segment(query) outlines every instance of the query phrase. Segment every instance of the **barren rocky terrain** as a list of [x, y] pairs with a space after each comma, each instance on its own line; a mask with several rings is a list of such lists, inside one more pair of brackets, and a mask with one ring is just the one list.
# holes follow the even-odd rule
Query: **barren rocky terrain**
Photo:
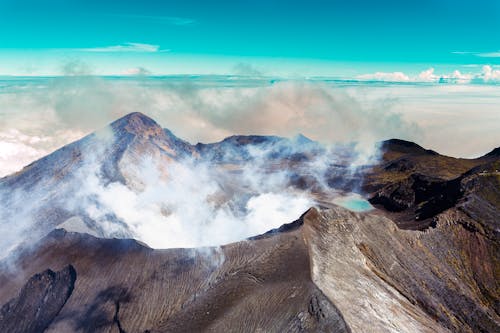
[[[136, 112], [110, 125], [115, 138], [111, 144], [100, 146], [106, 131], [93, 134], [30, 165], [20, 172], [0, 180], [0, 194], [6, 207], [20, 209], [22, 203], [16, 193], [42, 193], [26, 238], [0, 265], [0, 332], [359, 332], [498, 332], [500, 328], [500, 253], [499, 249], [500, 199], [500, 155], [497, 149], [478, 159], [454, 159], [401, 140], [389, 140], [381, 144], [382, 157], [376, 163], [347, 172], [350, 158], [339, 158], [324, 171], [325, 182], [334, 192], [358, 190], [376, 208], [366, 212], [354, 212], [332, 203], [329, 191], [309, 169], [311, 159], [326, 154], [320, 145], [300, 137], [300, 144], [277, 137], [231, 137], [219, 143], [192, 145], [177, 138], [145, 116]], [[154, 249], [139, 241], [130, 238], [126, 228], [108, 235], [96, 220], [64, 204], [79, 185], [72, 182], [73, 175], [91, 166], [100, 168], [108, 182], [120, 182], [141, 191], [141, 175], [129, 166], [139, 163], [144, 154], [155, 157], [155, 163], [176, 163], [181, 155], [209, 160], [226, 175], [220, 180], [229, 193], [239, 193], [243, 190], [231, 175], [237, 175], [242, 165], [252, 159], [240, 147], [271, 144], [272, 149], [266, 149], [269, 172], [283, 167], [290, 171], [290, 186], [299, 191], [308, 188], [317, 199], [316, 204], [295, 221], [261, 235], [221, 246], [187, 249]], [[60, 225], [77, 215], [81, 224], [79, 231], [72, 223]], [[86, 158], [87, 151], [100, 152], [91, 164]], [[232, 203], [230, 196], [219, 200]], [[3, 221], [14, 223], [6, 214]]]

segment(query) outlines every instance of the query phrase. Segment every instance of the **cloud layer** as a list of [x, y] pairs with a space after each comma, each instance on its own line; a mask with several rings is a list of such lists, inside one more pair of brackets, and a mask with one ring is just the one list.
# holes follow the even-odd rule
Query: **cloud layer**
[[402, 72], [378, 72], [370, 74], [365, 74], [357, 76], [357, 79], [390, 82], [399, 82], [446, 83], [467, 84], [472, 83], [495, 84], [500, 83], [500, 70], [496, 69], [489, 65], [484, 65], [482, 68], [482, 72], [478, 73], [462, 73], [458, 70], [455, 70], [451, 73], [447, 73], [437, 74], [433, 68], [430, 68], [421, 72], [416, 76], [410, 76]]
[[[418, 86], [342, 85], [319, 82], [292, 81], [269, 84], [262, 80], [248, 81], [197, 79], [158, 79], [143, 77], [132, 80], [116, 80], [78, 75], [80, 69], [70, 65], [72, 76], [50, 79], [13, 80], [4, 82], [0, 96], [0, 143], [3, 147], [0, 156], [0, 175], [11, 173], [32, 160], [41, 157], [51, 151], [105, 125], [129, 112], [140, 111], [150, 116], [182, 138], [192, 142], [213, 142], [234, 134], [256, 134], [292, 137], [299, 133], [324, 143], [359, 141], [368, 146], [374, 141], [395, 137], [415, 141], [443, 153], [458, 156], [475, 156], [484, 153], [498, 145], [499, 113], [493, 109], [500, 101], [497, 90], [493, 86], [471, 85]], [[484, 79], [496, 79], [499, 72], [490, 68], [484, 68]], [[421, 73], [422, 79], [434, 79], [433, 70]], [[131, 70], [129, 74], [141, 74], [141, 69]]]

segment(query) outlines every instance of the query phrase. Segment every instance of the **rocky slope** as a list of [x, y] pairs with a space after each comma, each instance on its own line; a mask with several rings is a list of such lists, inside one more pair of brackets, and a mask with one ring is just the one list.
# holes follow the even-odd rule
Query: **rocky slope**
[[75, 269], [77, 277], [74, 291], [60, 312], [51, 322], [48, 332], [112, 332], [116, 330], [127, 332], [232, 331], [393, 332], [496, 332], [500, 327], [498, 312], [498, 244], [478, 232], [464, 226], [451, 210], [442, 215], [436, 228], [425, 231], [401, 230], [389, 219], [376, 213], [353, 213], [339, 207], [326, 210], [311, 209], [291, 227], [249, 240], [217, 248], [154, 250], [132, 240], [98, 239], [89, 235], [54, 231], [33, 248], [22, 253], [15, 272], [2, 268], [0, 298], [6, 300], [16, 297], [26, 303], [37, 303], [37, 298], [25, 292], [24, 281], [32, 275], [49, 267], [57, 270], [72, 264]]
[[[134, 113], [115, 122], [105, 129], [67, 146], [32, 164], [19, 173], [0, 180], [0, 195], [4, 204], [0, 209], [0, 227], [3, 234], [12, 236], [12, 212], [17, 211], [16, 218], [32, 218], [27, 241], [10, 257], [0, 262], [0, 331], [19, 332], [228, 332], [496, 332], [500, 330], [500, 253], [499, 249], [500, 197], [500, 158], [496, 150], [478, 159], [457, 159], [440, 155], [410, 142], [393, 139], [382, 143], [382, 157], [378, 164], [349, 169], [349, 155], [336, 154], [318, 178], [312, 162], [319, 157], [331, 158], [321, 146], [302, 137], [291, 140], [276, 137], [234, 136], [218, 143], [192, 145], [179, 139], [142, 114]], [[267, 173], [287, 169], [290, 184], [298, 190], [307, 189], [317, 196], [317, 207], [309, 210], [295, 222], [250, 239], [218, 247], [155, 250], [135, 240], [111, 238], [101, 230], [98, 223], [66, 203], [82, 183], [75, 183], [75, 175], [88, 173], [98, 169], [105, 182], [122, 184], [140, 192], [144, 177], [134, 166], [148, 158], [165, 170], [164, 177], [173, 177], [164, 166], [179, 163], [184, 159], [208, 161], [223, 175], [219, 180], [230, 193], [245, 192], [237, 176], [246, 163], [255, 164], [255, 150], [266, 163]], [[349, 191], [362, 190], [377, 209], [364, 213], [354, 213], [329, 202], [328, 191]], [[20, 215], [27, 198], [39, 201], [34, 210]], [[128, 237], [124, 229], [116, 237]], [[59, 228], [71, 225], [72, 232]]]
[[[0, 299], [16, 298], [16, 290], [22, 286], [23, 280], [44, 267], [64, 267], [70, 264], [75, 268], [77, 277], [74, 291], [60, 313], [52, 321], [46, 332], [183, 332], [206, 331], [223, 332], [228, 331], [297, 332], [301, 331], [316, 332], [350, 332], [340, 313], [311, 280], [309, 257], [305, 241], [299, 231], [277, 235], [250, 242], [236, 243], [219, 248], [154, 250], [144, 246], [133, 240], [100, 239], [84, 234], [69, 233], [62, 230], [55, 230], [36, 246], [20, 256], [24, 259], [15, 265], [21, 269], [11, 275], [2, 269]], [[36, 296], [21, 292], [18, 297], [25, 303], [38, 304]], [[15, 318], [20, 319], [24, 315], [20, 310]]]

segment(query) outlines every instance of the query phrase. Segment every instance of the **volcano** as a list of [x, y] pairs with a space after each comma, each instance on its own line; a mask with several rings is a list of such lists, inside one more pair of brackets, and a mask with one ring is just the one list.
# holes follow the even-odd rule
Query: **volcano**
[[[211, 144], [185, 142], [142, 113], [132, 113], [0, 180], [0, 230], [3, 236], [0, 247], [3, 256], [0, 266], [0, 332], [436, 332], [498, 332], [500, 328], [499, 287], [500, 159], [497, 149], [477, 159], [454, 159], [407, 141], [393, 139], [379, 143], [379, 157], [366, 165], [353, 167], [358, 157], [352, 145], [326, 147], [301, 135], [291, 139], [273, 136], [233, 136]], [[371, 204], [366, 211], [353, 211], [336, 204], [351, 192]], [[281, 221], [294, 202], [312, 205], [287, 221]], [[164, 241], [159, 248], [148, 242], [145, 225]], [[178, 248], [177, 244], [200, 244], [204, 246]], [[272, 199], [285, 204], [271, 206]], [[259, 205], [275, 208], [261, 211]]]

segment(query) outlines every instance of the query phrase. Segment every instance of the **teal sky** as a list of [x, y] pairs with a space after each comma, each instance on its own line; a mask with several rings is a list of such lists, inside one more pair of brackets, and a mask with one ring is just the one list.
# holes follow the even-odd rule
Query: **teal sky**
[[48, 75], [90, 73], [99, 75], [120, 74], [235, 74], [301, 76], [333, 76], [347, 78], [377, 72], [403, 72], [409, 77], [432, 67], [440, 75], [458, 70], [462, 73], [481, 73], [483, 65], [489, 65], [493, 71], [500, 67], [500, 0], [460, 1], [444, 0], [396, 1], [392, 0], [274, 1], [270, 0], [242, 1], [165, 1], [27, 0], [0, 0], [0, 75]]

